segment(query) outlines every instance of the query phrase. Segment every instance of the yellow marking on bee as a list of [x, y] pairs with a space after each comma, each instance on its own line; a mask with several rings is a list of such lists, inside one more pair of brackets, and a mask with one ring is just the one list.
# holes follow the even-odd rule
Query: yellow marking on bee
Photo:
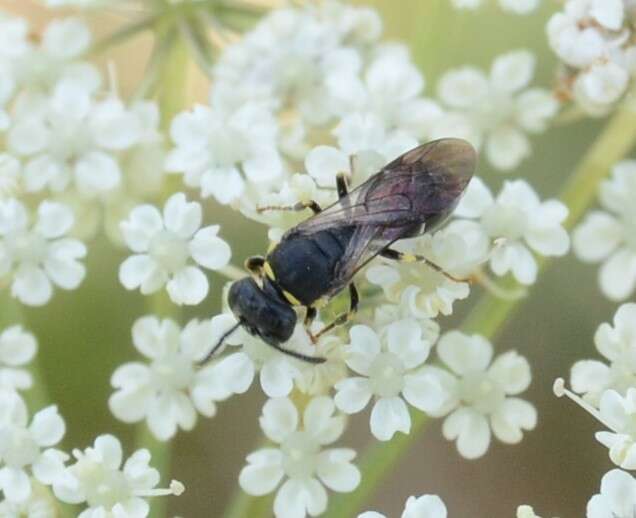
[[299, 306], [303, 304], [293, 295], [289, 292], [285, 290], [282, 290], [284, 296], [292, 305]]
[[401, 255], [400, 260], [401, 262], [408, 263], [413, 263], [418, 261], [417, 257], [413, 254], [409, 254], [405, 253]]
[[263, 271], [264, 269], [266, 276], [273, 281], [277, 280], [274, 272], [270, 264], [266, 261], [263, 266]]
[[267, 254], [271, 253], [276, 247], [278, 244], [278, 242], [274, 241], [270, 241], [269, 246], [268, 244]]

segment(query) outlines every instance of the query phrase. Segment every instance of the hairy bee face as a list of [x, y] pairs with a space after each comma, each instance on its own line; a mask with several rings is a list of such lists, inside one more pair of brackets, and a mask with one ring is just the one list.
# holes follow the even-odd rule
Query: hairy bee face
[[246, 330], [251, 334], [259, 337], [269, 344], [278, 345], [287, 341], [293, 333], [297, 319], [295, 311], [288, 305], [264, 292], [252, 278], [248, 277], [235, 282], [230, 289], [228, 297], [230, 308]]

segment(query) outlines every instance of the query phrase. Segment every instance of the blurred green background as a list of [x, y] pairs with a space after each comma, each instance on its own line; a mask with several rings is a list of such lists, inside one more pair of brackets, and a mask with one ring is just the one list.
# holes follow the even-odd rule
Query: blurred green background
[[[388, 477], [368, 506], [394, 518], [400, 515], [406, 497], [426, 493], [440, 494], [448, 506], [451, 517], [496, 518], [513, 517], [518, 504], [530, 503], [541, 516], [583, 517], [587, 500], [598, 490], [602, 475], [612, 467], [604, 447], [596, 443], [592, 434], [601, 426], [580, 409], [551, 395], [554, 377], [569, 377], [569, 369], [574, 360], [597, 356], [593, 343], [593, 332], [601, 322], [610, 320], [617, 306], [606, 301], [597, 288], [596, 268], [580, 264], [571, 254], [551, 266], [496, 340], [497, 351], [516, 349], [528, 357], [533, 368], [533, 384], [524, 397], [535, 404], [539, 412], [539, 425], [517, 446], [505, 446], [495, 441], [485, 458], [470, 462], [459, 457], [453, 444], [442, 439], [438, 424], [431, 425], [413, 450]], [[131, 344], [130, 329], [134, 320], [148, 311], [140, 294], [124, 292], [117, 279], [117, 268], [125, 254], [102, 241], [90, 246], [87, 279], [77, 292], [57, 294], [46, 308], [25, 310], [27, 324], [38, 336], [44, 375], [52, 396], [69, 425], [64, 447], [86, 447], [98, 433], [113, 432], [125, 441], [128, 453], [133, 449], [135, 428], [115, 421], [107, 408], [110, 375], [117, 366], [138, 357]], [[493, 57], [505, 51], [520, 48], [531, 48], [539, 57], [535, 85], [551, 86], [556, 62], [545, 41], [545, 24], [558, 3], [544, 0], [542, 8], [529, 18], [503, 14], [494, 1], [476, 12], [453, 11], [448, 0], [377, 0], [364, 3], [376, 6], [384, 18], [387, 38], [407, 42], [427, 81], [426, 94], [433, 95], [437, 76], [451, 66], [470, 64], [488, 68]], [[170, 514], [191, 518], [218, 517], [237, 486], [237, 477], [246, 456], [258, 444], [260, 433], [257, 420], [263, 400], [259, 389], [222, 404], [215, 419], [200, 421], [194, 432], [178, 434], [175, 445], [172, 476], [186, 483], [186, 495], [169, 500]], [[605, 121], [587, 120], [555, 128], [534, 141], [534, 155], [513, 175], [528, 179], [544, 198], [555, 196]], [[222, 224], [221, 234], [231, 242], [235, 264], [241, 264], [245, 256], [263, 251], [266, 246], [266, 229], [207, 200], [207, 221]], [[137, 81], [150, 44], [146, 38], [139, 38], [108, 55], [116, 62], [121, 90], [128, 91]], [[37, 33], [51, 14], [29, 0], [0, 0], [1, 9], [29, 16]], [[369, 440], [367, 412], [357, 416], [341, 443], [361, 451]], [[184, 318], [210, 316], [218, 312], [223, 278], [212, 276], [213, 292], [205, 304], [184, 312]], [[115, 11], [86, 17], [98, 33], [104, 33], [133, 16], [134, 12]], [[477, 296], [456, 305], [457, 315], [440, 320], [443, 329], [453, 328], [476, 300]], [[192, 84], [190, 100], [205, 102], [208, 84], [200, 77]], [[484, 161], [479, 172], [497, 190], [505, 177], [489, 169]]]

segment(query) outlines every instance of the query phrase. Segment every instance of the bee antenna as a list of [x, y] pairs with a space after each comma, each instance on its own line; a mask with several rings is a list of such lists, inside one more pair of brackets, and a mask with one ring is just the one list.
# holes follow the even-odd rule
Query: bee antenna
[[223, 334], [211, 350], [207, 354], [204, 359], [203, 359], [197, 363], [201, 366], [203, 365], [210, 361], [210, 360], [218, 349], [219, 349], [229, 335], [230, 336], [241, 324], [241, 320], [233, 326]]

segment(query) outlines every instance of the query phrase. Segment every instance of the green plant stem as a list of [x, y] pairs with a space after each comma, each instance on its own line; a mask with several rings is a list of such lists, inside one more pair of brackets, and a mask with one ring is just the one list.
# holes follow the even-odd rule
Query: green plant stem
[[[569, 231], [577, 223], [595, 198], [600, 183], [606, 176], [612, 165], [624, 158], [636, 142], [636, 113], [631, 106], [624, 106], [609, 121], [604, 129], [584, 156], [576, 169], [566, 182], [560, 198], [568, 206], [570, 213], [565, 226]], [[375, 490], [390, 473], [412, 445], [418, 442], [428, 420], [427, 416], [420, 412], [412, 412], [412, 428], [409, 435], [399, 435], [388, 443], [374, 443], [365, 451], [361, 462], [363, 481], [355, 492], [331, 498], [329, 518], [350, 518], [362, 510], [362, 506], [369, 500]], [[524, 299], [516, 300], [502, 300], [487, 292], [481, 298], [466, 319], [461, 327], [465, 332], [478, 333], [492, 340], [502, 330], [512, 313], [522, 305]], [[540, 270], [544, 270], [552, 261], [544, 258], [540, 262]]]

